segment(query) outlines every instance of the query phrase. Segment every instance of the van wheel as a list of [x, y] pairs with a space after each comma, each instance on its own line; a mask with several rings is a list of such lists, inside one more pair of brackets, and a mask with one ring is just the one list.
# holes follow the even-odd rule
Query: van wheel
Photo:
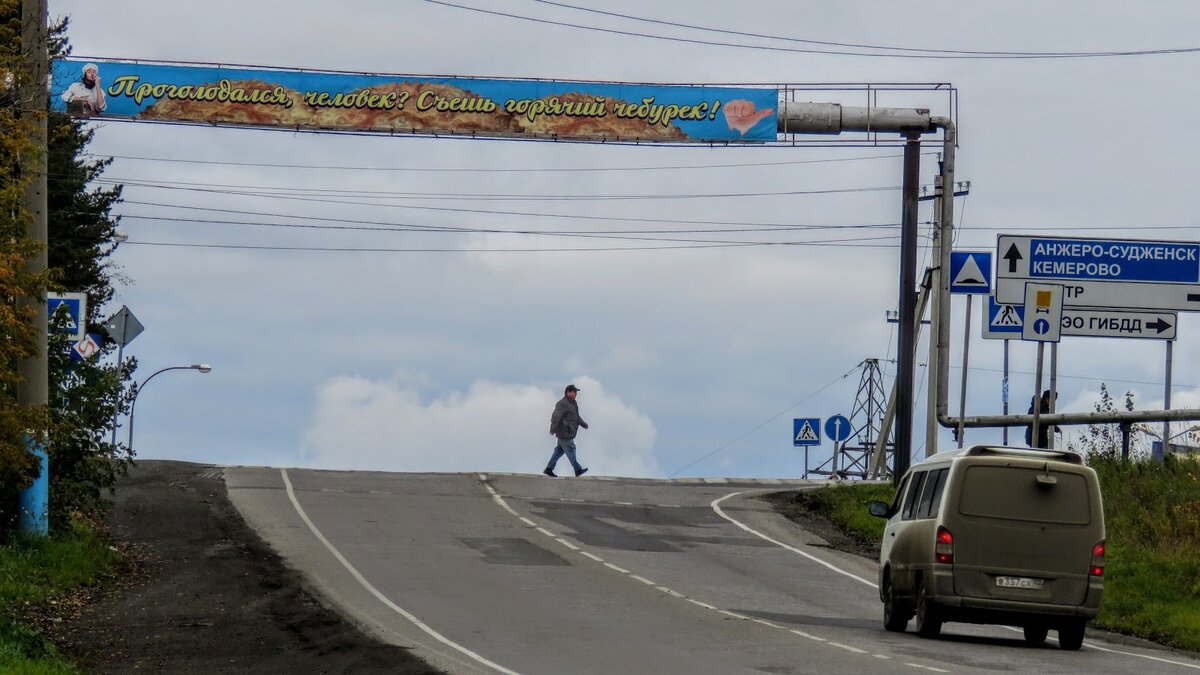
[[918, 634], [923, 638], [936, 638], [940, 633], [943, 621], [940, 609], [931, 599], [926, 580], [923, 577], [918, 586], [917, 595], [916, 617]]
[[1044, 625], [1032, 624], [1034, 625], [1025, 625], [1023, 628], [1025, 642], [1031, 645], [1040, 645], [1044, 643], [1047, 637], [1048, 631], [1048, 627]]
[[1086, 622], [1081, 620], [1074, 620], [1061, 624], [1058, 629], [1060, 647], [1065, 650], [1078, 650], [1081, 648], [1085, 631]]
[[892, 632], [904, 632], [912, 613], [907, 604], [897, 598], [889, 576], [884, 582], [884, 625], [886, 630]]

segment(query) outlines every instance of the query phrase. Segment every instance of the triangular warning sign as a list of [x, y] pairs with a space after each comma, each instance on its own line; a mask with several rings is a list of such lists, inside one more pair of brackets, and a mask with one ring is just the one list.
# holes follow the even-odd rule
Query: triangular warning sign
[[795, 440], [798, 441], [811, 441], [818, 440], [816, 433], [809, 422], [805, 421], [802, 427], [797, 434]]
[[979, 286], [986, 287], [989, 285], [983, 273], [975, 260], [975, 257], [968, 255], [964, 263], [957, 276], [952, 281], [952, 285], [957, 286]]
[[1020, 317], [1017, 312], [1015, 306], [1009, 305], [1001, 305], [999, 310], [991, 322], [991, 326], [996, 327], [1006, 327], [1021, 326], [1022, 322]]
[[51, 314], [56, 316], [61, 309], [66, 312], [65, 318], [63, 326], [73, 332], [78, 329], [78, 326], [73, 315], [71, 313], [68, 304], [64, 302], [60, 302], [52, 306]]

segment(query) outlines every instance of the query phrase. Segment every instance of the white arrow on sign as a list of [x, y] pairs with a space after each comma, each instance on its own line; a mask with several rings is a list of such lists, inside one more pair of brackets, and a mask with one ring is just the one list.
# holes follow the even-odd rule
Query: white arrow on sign
[[998, 262], [995, 297], [1002, 304], [1021, 304], [1024, 299], [1025, 282], [1056, 283], [1064, 286], [1064, 305], [1074, 307], [1200, 311], [1200, 244], [1189, 242], [1096, 239], [999, 235], [997, 250]]

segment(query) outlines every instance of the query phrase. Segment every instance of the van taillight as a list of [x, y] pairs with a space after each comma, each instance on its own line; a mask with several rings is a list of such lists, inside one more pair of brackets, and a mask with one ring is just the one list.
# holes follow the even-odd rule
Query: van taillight
[[954, 539], [952, 534], [945, 526], [939, 526], [936, 536], [935, 555], [935, 559], [937, 563], [953, 564], [953, 547]]
[[1089, 575], [1099, 577], [1103, 575], [1105, 564], [1105, 558], [1106, 546], [1103, 540], [1094, 546], [1092, 550]]

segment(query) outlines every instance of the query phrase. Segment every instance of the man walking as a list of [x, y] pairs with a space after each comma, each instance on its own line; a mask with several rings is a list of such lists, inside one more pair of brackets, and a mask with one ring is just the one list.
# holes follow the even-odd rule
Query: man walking
[[589, 470], [580, 465], [576, 458], [576, 446], [574, 440], [580, 427], [587, 429], [588, 425], [579, 415], [579, 410], [576, 399], [579, 389], [571, 383], [565, 388], [564, 397], [557, 402], [551, 418], [549, 433], [556, 437], [558, 441], [548, 465], [543, 472], [546, 476], [557, 477], [553, 470], [564, 453], [573, 467], [577, 478]]

